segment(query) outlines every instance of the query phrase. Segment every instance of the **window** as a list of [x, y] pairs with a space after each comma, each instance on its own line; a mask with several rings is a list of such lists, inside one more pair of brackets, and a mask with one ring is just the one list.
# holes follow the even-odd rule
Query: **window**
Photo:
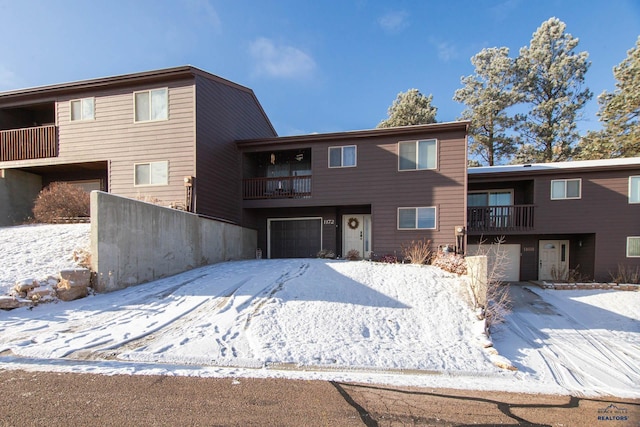
[[71, 100], [70, 103], [70, 121], [93, 120], [94, 118], [94, 98], [83, 98], [85, 99]]
[[134, 92], [135, 116], [135, 122], [166, 120], [168, 117], [168, 91], [166, 87], [162, 89], [158, 89], [138, 92]]
[[413, 170], [436, 169], [437, 167], [437, 141], [434, 139], [430, 140], [408, 141], [398, 143], [399, 163], [399, 171]]
[[513, 194], [512, 190], [495, 190], [497, 191], [474, 192], [467, 193], [467, 203], [468, 207], [472, 207], [476, 206], [480, 207], [493, 206], [512, 206]]
[[161, 162], [139, 163], [134, 165], [134, 186], [160, 185], [168, 185], [168, 161], [159, 161]]
[[356, 167], [356, 147], [354, 144], [353, 146], [333, 147], [329, 147], [329, 168], [346, 167]]
[[581, 199], [581, 179], [565, 179], [563, 180], [551, 180], [551, 200], [572, 199]]
[[627, 257], [640, 257], [640, 236], [635, 236], [633, 237], [627, 237]]
[[640, 203], [640, 176], [631, 176], [629, 179], [629, 203]]
[[398, 229], [436, 229], [436, 207], [418, 207], [416, 208], [398, 208]]

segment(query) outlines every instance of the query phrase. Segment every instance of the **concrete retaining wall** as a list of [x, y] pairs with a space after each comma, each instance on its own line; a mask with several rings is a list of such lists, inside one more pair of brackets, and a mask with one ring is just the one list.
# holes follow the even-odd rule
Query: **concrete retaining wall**
[[11, 226], [23, 222], [32, 216], [34, 201], [42, 188], [42, 181], [40, 176], [33, 174], [17, 170], [6, 169], [0, 171], [0, 226]]
[[257, 245], [257, 231], [218, 221], [201, 218], [194, 214], [167, 208], [94, 190], [91, 194], [91, 267], [96, 274], [95, 289], [99, 292], [108, 292], [183, 272], [196, 267], [223, 261], [254, 258]]

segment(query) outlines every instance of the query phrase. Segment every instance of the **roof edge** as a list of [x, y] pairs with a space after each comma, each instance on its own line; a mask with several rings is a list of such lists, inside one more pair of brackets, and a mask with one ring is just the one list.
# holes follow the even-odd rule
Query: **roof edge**
[[543, 163], [524, 164], [474, 167], [468, 168], [468, 175], [475, 175], [512, 174], [522, 174], [534, 172], [542, 173], [547, 172], [555, 172], [567, 170], [573, 170], [599, 168], [631, 167], [636, 166], [640, 167], [640, 157], [628, 157], [626, 158], [604, 159]]

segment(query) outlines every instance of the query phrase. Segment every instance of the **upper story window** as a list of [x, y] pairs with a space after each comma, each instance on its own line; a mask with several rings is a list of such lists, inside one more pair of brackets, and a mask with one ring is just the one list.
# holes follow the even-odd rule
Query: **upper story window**
[[134, 185], [137, 186], [164, 185], [168, 185], [168, 161], [161, 161], [157, 162], [139, 163], [134, 165]]
[[640, 203], [640, 176], [631, 176], [629, 179], [629, 203]]
[[329, 147], [329, 168], [350, 167], [356, 167], [356, 157], [357, 151], [355, 145], [350, 145], [352, 146]]
[[86, 98], [70, 101], [70, 120], [72, 121], [93, 120], [94, 118], [95, 104], [94, 97]]
[[494, 191], [487, 191], [469, 192], [467, 196], [467, 207], [473, 207], [498, 206], [513, 206], [513, 190], [496, 190]]
[[163, 89], [158, 89], [136, 92], [134, 92], [134, 106], [135, 122], [166, 120], [168, 119], [168, 88], [161, 88]]
[[581, 179], [573, 179], [551, 180], [551, 200], [576, 199], [581, 199]]
[[403, 229], [407, 230], [416, 229], [436, 229], [436, 207], [411, 207], [409, 208], [398, 208], [398, 229]]
[[627, 237], [627, 249], [626, 253], [627, 257], [640, 257], [640, 236], [634, 236], [632, 237]]
[[437, 140], [431, 138], [430, 140], [404, 141], [398, 143], [399, 163], [399, 171], [413, 170], [436, 169], [437, 167]]

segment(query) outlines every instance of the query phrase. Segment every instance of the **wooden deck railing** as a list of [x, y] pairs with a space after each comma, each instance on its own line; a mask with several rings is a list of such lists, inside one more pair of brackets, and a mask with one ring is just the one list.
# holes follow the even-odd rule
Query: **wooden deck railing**
[[509, 206], [480, 206], [468, 207], [467, 212], [468, 232], [514, 232], [534, 230], [534, 205], [511, 205]]
[[58, 157], [58, 151], [57, 130], [55, 125], [43, 126], [17, 129], [5, 130], [0, 131], [0, 161], [8, 161]]
[[299, 198], [307, 198], [311, 196], [311, 175], [303, 176], [272, 177], [268, 178], [251, 178], [243, 180], [243, 197], [245, 200], [266, 199]]

